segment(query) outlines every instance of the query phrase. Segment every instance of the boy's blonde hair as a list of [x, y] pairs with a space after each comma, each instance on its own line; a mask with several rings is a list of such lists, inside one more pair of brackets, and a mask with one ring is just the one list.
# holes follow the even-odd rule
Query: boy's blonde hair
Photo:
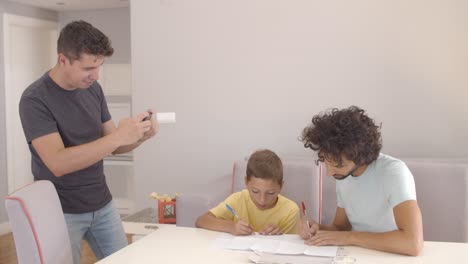
[[262, 150], [259, 150], [253, 153], [248, 160], [246, 172], [247, 181], [249, 181], [252, 177], [264, 179], [269, 179], [277, 182], [281, 187], [283, 182], [283, 166], [281, 160], [273, 151], [266, 149]]

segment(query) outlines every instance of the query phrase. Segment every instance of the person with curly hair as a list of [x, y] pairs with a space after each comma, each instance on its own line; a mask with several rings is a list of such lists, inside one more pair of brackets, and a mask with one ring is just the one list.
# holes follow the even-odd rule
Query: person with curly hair
[[416, 198], [416, 193], [413, 175], [405, 164], [400, 160], [381, 153], [382, 144], [380, 128], [363, 110], [355, 106], [344, 109], [333, 109], [317, 115], [312, 118], [312, 123], [303, 130], [301, 139], [305, 147], [317, 151], [318, 156], [317, 163], [322, 162], [325, 166], [327, 175], [336, 178], [337, 209], [333, 223], [329, 225], [317, 224], [311, 219], [301, 219], [299, 232], [306, 244], [319, 246], [324, 245], [348, 245], [359, 246], [389, 252], [415, 256], [419, 254], [423, 246], [423, 238], [422, 217]]

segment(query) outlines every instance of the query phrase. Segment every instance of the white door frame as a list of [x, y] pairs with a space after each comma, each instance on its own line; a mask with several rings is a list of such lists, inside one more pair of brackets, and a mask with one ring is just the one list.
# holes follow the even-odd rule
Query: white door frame
[[[13, 141], [11, 140], [13, 133], [18, 133], [18, 131], [14, 131], [13, 120], [19, 118], [18, 113], [18, 106], [12, 108], [12, 102], [10, 102], [12, 82], [11, 77], [12, 71], [10, 53], [11, 49], [10, 44], [10, 27], [15, 26], [21, 26], [35, 28], [58, 30], [58, 23], [56, 22], [28, 17], [15, 15], [5, 13], [3, 16], [4, 48], [4, 66], [5, 108], [6, 132], [7, 154], [7, 163], [8, 193], [14, 192], [15, 187], [14, 166], [13, 166], [15, 159], [14, 155], [12, 155], [14, 146]], [[12, 110], [16, 108], [16, 111]], [[30, 167], [30, 164], [26, 165]]]

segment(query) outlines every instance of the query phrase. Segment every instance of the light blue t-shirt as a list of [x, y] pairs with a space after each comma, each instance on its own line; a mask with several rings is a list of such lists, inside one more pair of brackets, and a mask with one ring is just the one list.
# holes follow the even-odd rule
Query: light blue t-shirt
[[393, 208], [404, 201], [412, 200], [416, 200], [416, 193], [414, 179], [412, 174], [408, 168], [402, 161], [381, 153], [377, 160], [368, 165], [364, 173], [357, 177], [349, 177], [343, 180], [336, 181], [337, 202], [339, 207], [344, 208], [353, 231], [378, 232], [386, 232], [398, 229], [396, 225], [393, 212]]

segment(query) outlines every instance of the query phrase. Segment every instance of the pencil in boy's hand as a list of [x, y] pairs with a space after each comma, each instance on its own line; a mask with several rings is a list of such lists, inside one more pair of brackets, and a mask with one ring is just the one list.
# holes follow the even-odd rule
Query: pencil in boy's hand
[[227, 203], [225, 204], [228, 210], [232, 213], [235, 218], [239, 219], [239, 217], [232, 208], [233, 207], [229, 206]]
[[[232, 213], [235, 218], [239, 221], [241, 220], [240, 218], [229, 204], [225, 203], [226, 208]], [[253, 227], [249, 224], [247, 222], [248, 227], [253, 231]], [[255, 232], [251, 232], [254, 233], [255, 235]]]
[[303, 216], [306, 218], [306, 222], [308, 227], [311, 228], [308, 218], [306, 211], [305, 203], [302, 201], [301, 203]]

